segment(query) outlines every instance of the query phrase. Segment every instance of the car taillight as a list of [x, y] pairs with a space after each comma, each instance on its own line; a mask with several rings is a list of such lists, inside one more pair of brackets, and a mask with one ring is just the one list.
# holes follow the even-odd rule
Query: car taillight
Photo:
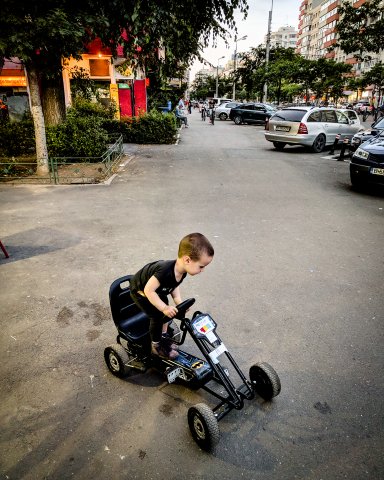
[[300, 123], [298, 131], [299, 134], [308, 134], [308, 130], [305, 124], [304, 123]]

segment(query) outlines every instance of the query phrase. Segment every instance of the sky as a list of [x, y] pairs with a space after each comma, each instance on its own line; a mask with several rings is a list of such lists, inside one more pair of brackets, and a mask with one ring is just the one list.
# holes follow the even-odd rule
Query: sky
[[[249, 12], [245, 21], [240, 13], [236, 14], [235, 18], [238, 31], [238, 39], [247, 35], [247, 39], [238, 42], [238, 53], [248, 51], [251, 47], [255, 47], [264, 42], [264, 37], [267, 33], [269, 12], [272, 5], [272, 0], [248, 0]], [[292, 25], [297, 29], [298, 24], [299, 8], [302, 0], [273, 0], [272, 20], [271, 31], [276, 31], [280, 27], [287, 25]], [[232, 57], [235, 51], [234, 32], [228, 32], [228, 37], [229, 47], [227, 49], [223, 40], [218, 40], [216, 48], [209, 47], [204, 50], [202, 56], [215, 66], [219, 64], [224, 66]], [[191, 68], [191, 80], [192, 82], [197, 71], [204, 67], [202, 63], [195, 61]], [[218, 62], [218, 59], [223, 56], [226, 57]]]

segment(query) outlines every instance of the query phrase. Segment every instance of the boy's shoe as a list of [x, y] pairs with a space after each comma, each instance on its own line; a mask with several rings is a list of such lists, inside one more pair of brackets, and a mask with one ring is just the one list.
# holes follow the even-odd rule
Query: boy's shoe
[[160, 343], [156, 345], [152, 343], [152, 351], [151, 353], [160, 357], [170, 359], [174, 359], [178, 356], [178, 352], [169, 347], [162, 342], [160, 342]]
[[170, 348], [174, 350], [178, 350], [179, 346], [173, 340], [172, 336], [168, 333], [163, 333], [161, 342], [168, 348]]

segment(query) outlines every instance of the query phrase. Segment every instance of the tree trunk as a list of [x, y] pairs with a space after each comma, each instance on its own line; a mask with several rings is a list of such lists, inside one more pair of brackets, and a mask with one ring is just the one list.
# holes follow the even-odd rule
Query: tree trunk
[[278, 82], [277, 99], [277, 104], [280, 105], [281, 89], [281, 79], [280, 76]]
[[58, 77], [51, 79], [42, 79], [41, 87], [42, 97], [42, 106], [46, 126], [54, 126], [64, 122], [66, 110], [65, 106], [64, 89], [62, 75]]
[[36, 172], [38, 176], [46, 176], [49, 174], [48, 155], [46, 139], [45, 125], [43, 112], [41, 102], [38, 73], [36, 67], [30, 64], [27, 69], [28, 82], [29, 86], [31, 107], [31, 112], [34, 125], [36, 146], [37, 166], [37, 170]]

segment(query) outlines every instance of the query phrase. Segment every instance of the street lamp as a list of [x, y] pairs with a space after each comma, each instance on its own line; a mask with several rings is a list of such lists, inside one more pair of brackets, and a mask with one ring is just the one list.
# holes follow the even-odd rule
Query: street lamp
[[225, 56], [223, 56], [219, 58], [217, 64], [216, 71], [217, 69], [216, 82], [216, 88], [215, 97], [218, 98], [218, 81], [219, 71], [218, 73], [219, 66], [219, 62], [220, 60], [225, 58]]
[[236, 98], [236, 89], [235, 74], [237, 66], [236, 64], [237, 60], [237, 42], [238, 42], [247, 38], [247, 35], [244, 36], [238, 39], [236, 35], [235, 36], [235, 43], [234, 62], [234, 70], [233, 89], [233, 95], [232, 95], [234, 102]]

